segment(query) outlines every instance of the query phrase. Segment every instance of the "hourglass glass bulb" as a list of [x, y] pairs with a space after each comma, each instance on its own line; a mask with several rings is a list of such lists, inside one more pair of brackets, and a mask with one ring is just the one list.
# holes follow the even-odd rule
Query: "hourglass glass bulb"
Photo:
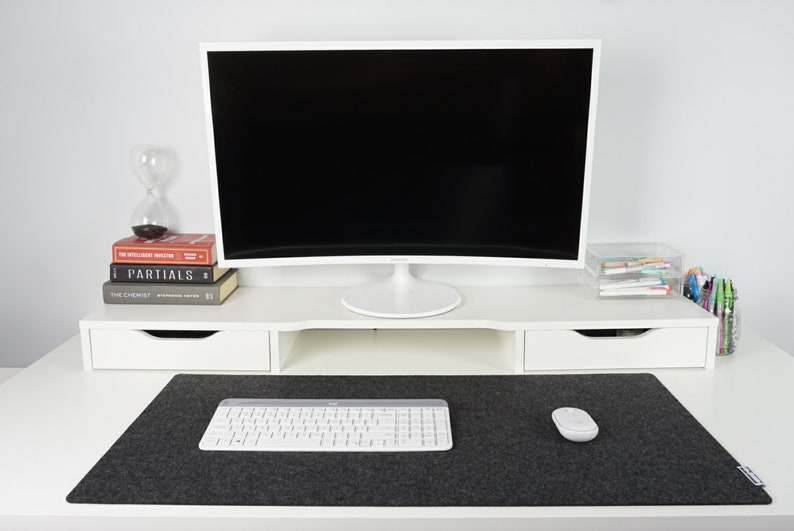
[[131, 222], [133, 233], [137, 236], [144, 239], [156, 239], [166, 235], [168, 228], [168, 219], [166, 210], [150, 190], [139, 203], [132, 215]]
[[139, 181], [147, 191], [151, 191], [162, 182], [168, 169], [169, 163], [168, 156], [165, 150], [155, 146], [145, 145], [138, 145], [133, 148], [130, 153], [130, 164], [132, 169]]
[[137, 178], [146, 190], [146, 194], [134, 211], [131, 218], [131, 225], [134, 234], [141, 238], [150, 239], [158, 239], [168, 232], [168, 218], [166, 210], [158, 198], [152, 192], [164, 179], [169, 166], [169, 158], [166, 150], [156, 146], [144, 145], [137, 145], [130, 151], [130, 165]]

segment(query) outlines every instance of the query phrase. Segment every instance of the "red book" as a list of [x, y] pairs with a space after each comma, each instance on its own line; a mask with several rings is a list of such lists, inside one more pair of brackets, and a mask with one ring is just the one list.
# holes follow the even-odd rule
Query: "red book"
[[113, 263], [144, 264], [174, 264], [213, 265], [217, 262], [215, 234], [169, 234], [160, 239], [148, 240], [133, 236], [121, 239], [112, 245]]

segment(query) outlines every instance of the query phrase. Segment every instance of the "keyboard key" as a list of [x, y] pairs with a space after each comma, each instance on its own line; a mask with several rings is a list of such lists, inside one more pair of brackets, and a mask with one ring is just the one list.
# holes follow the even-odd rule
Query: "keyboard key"
[[256, 449], [268, 448], [277, 449], [298, 449], [315, 448], [320, 446], [321, 440], [317, 439], [293, 439], [289, 440], [285, 439], [264, 439], [260, 438], [256, 444]]

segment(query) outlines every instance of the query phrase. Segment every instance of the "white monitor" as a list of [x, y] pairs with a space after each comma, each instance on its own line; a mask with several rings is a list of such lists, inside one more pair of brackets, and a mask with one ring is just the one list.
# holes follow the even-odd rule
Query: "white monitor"
[[343, 296], [343, 304], [353, 311], [379, 317], [423, 317], [451, 310], [461, 302], [455, 288], [417, 280], [408, 271], [409, 264], [460, 264], [579, 268], [583, 267], [595, 122], [600, 41], [441, 41], [202, 43], [201, 52], [214, 213], [220, 262], [233, 268], [277, 265], [395, 263], [395, 275], [375, 285], [354, 286]]

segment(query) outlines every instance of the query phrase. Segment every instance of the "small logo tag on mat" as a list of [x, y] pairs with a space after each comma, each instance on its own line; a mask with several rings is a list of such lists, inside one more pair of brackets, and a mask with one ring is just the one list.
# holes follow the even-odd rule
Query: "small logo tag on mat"
[[765, 486], [764, 482], [747, 466], [738, 466], [737, 469], [741, 471], [755, 486]]

